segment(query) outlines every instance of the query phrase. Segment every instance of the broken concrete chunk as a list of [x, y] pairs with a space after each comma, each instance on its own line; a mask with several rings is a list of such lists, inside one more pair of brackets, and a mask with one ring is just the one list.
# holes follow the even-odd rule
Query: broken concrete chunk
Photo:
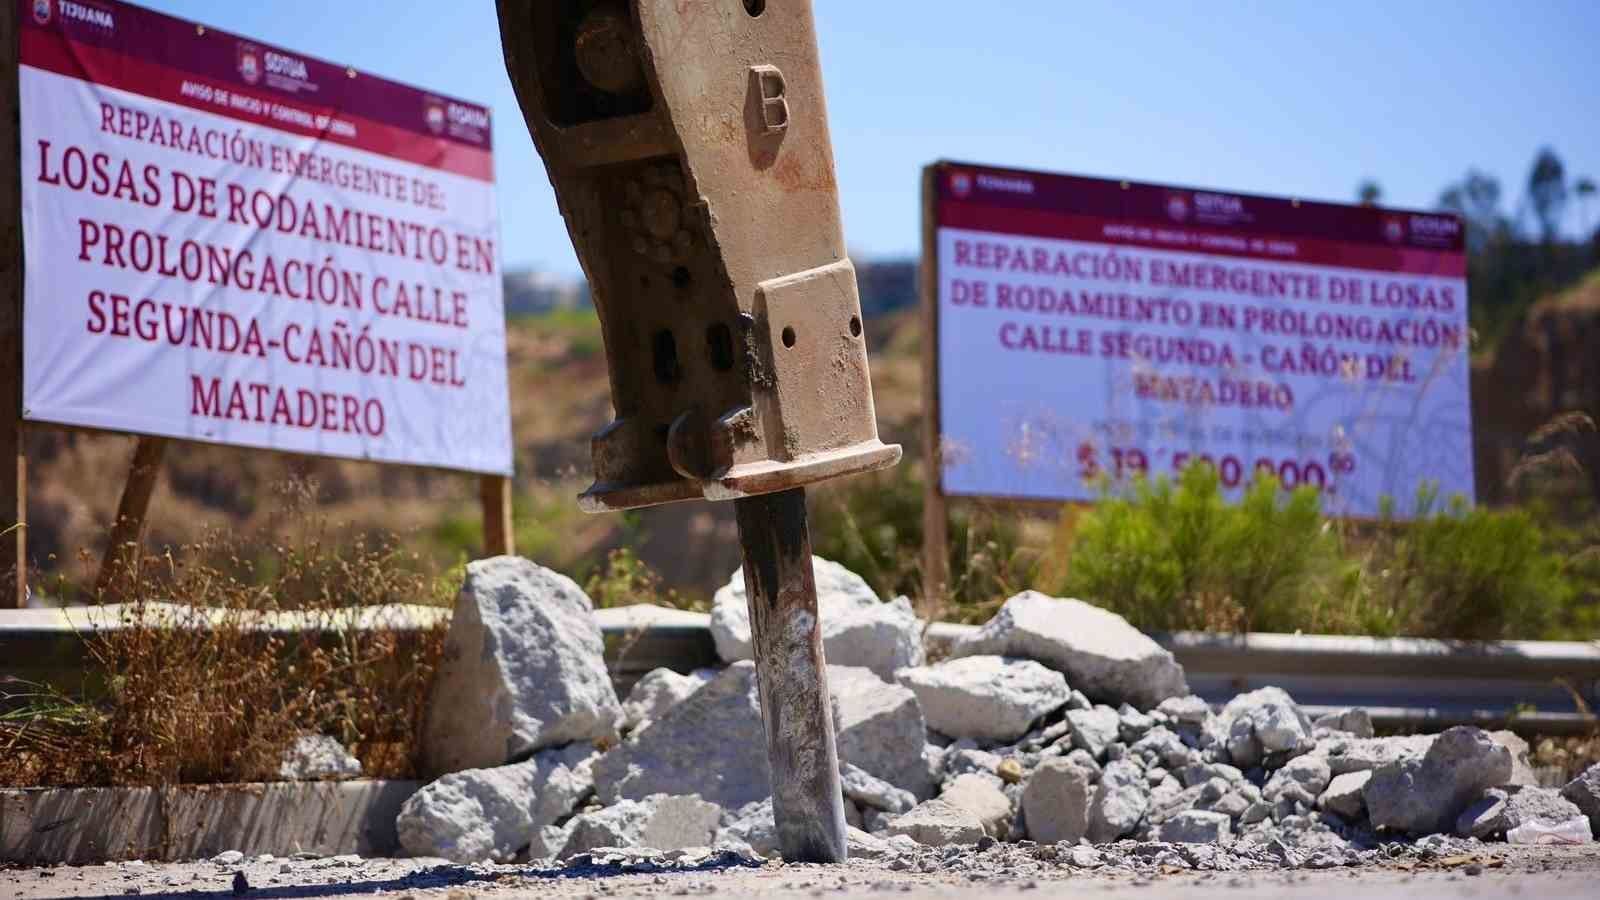
[[[1034, 720], [1065, 705], [1070, 693], [1063, 675], [1031, 660], [988, 656], [968, 656], [928, 666], [903, 669], [896, 673], [897, 681], [915, 692], [929, 726], [944, 734], [996, 742], [1014, 741], [1027, 733]], [[1115, 712], [1111, 710], [1115, 739]]]
[[[764, 729], [754, 664], [741, 661], [720, 672], [715, 678], [596, 763], [596, 790], [602, 802], [643, 798], [652, 794], [694, 794], [731, 810], [770, 796]], [[836, 731], [839, 759], [918, 796], [932, 795], [933, 781], [923, 754], [925, 726], [915, 695], [907, 688], [886, 683], [866, 669], [830, 665], [827, 677], [836, 712]]]
[[1312, 724], [1286, 691], [1276, 687], [1264, 687], [1233, 698], [1218, 717], [1226, 735], [1226, 749], [1231, 763], [1241, 769], [1248, 769], [1258, 764], [1271, 753], [1280, 757], [1308, 752], [1315, 747]]
[[915, 693], [902, 685], [886, 682], [870, 670], [857, 667], [828, 665], [829, 690], [836, 705], [836, 732], [839, 759], [895, 786], [909, 791], [920, 799], [932, 796], [936, 784], [925, 753], [927, 726], [923, 710]]
[[565, 748], [545, 750], [518, 764], [450, 773], [418, 790], [402, 807], [395, 823], [401, 845], [409, 855], [440, 857], [458, 862], [476, 862], [484, 859], [511, 860], [528, 841], [532, 835], [570, 813], [593, 788], [590, 770], [595, 754], [591, 746], [576, 743]]
[[876, 859], [894, 854], [900, 849], [889, 841], [854, 826], [848, 826], [846, 840], [847, 856], [852, 859]]
[[520, 557], [503, 556], [469, 562], [446, 639], [445, 653], [432, 690], [423, 737], [423, 749], [427, 770], [438, 773], [497, 766], [542, 748], [574, 742], [616, 738], [621, 709], [604, 662], [601, 633], [593, 617], [591, 600], [572, 579]]
[[1147, 812], [1150, 801], [1150, 790], [1144, 773], [1137, 764], [1129, 760], [1118, 760], [1108, 764], [1102, 773], [1090, 804], [1087, 837], [1094, 843], [1107, 843], [1132, 834]]
[[669, 668], [657, 668], [647, 673], [636, 682], [623, 702], [620, 726], [625, 731], [635, 730], [661, 716], [674, 706], [686, 699], [718, 673], [713, 669], [701, 669], [689, 674], [681, 674]]
[[1590, 820], [1592, 833], [1600, 835], [1600, 763], [1595, 763], [1564, 786], [1561, 791], [1563, 797], [1576, 806]]
[[1553, 825], [1584, 815], [1579, 808], [1561, 795], [1556, 789], [1533, 786], [1511, 785], [1503, 788], [1491, 788], [1478, 800], [1467, 807], [1456, 820], [1456, 835], [1484, 840], [1503, 838], [1507, 831], [1536, 820]]
[[1190, 694], [1165, 699], [1156, 707], [1156, 711], [1165, 715], [1171, 722], [1191, 724], [1197, 726], [1205, 722], [1211, 714], [1210, 706], [1202, 697]]
[[1022, 806], [1030, 839], [1042, 843], [1066, 842], [1073, 844], [1088, 834], [1090, 819], [1090, 804], [1094, 791], [1089, 772], [1062, 757], [1043, 761], [1026, 783], [1022, 796]]
[[1375, 735], [1370, 716], [1367, 710], [1360, 708], [1346, 708], [1321, 715], [1314, 722], [1315, 728], [1326, 729], [1343, 732], [1359, 738], [1370, 738]]
[[[922, 621], [916, 617], [907, 598], [899, 597], [885, 604], [862, 578], [843, 566], [820, 557], [812, 557], [825, 657], [830, 664], [869, 668], [882, 679], [891, 680], [895, 669], [923, 664]], [[727, 584], [715, 593], [710, 621], [712, 634], [719, 656], [726, 662], [753, 659], [746, 592], [742, 570], [735, 571]]]
[[1403, 759], [1419, 759], [1428, 751], [1437, 735], [1414, 735], [1364, 739], [1341, 737], [1319, 740], [1312, 753], [1326, 758], [1334, 776], [1351, 772], [1372, 770]]
[[1054, 598], [1031, 590], [1010, 597], [998, 613], [975, 634], [957, 642], [951, 651], [953, 657], [988, 655], [1020, 657], [1035, 660], [1066, 675], [1073, 687], [1098, 700], [1115, 705], [1126, 701], [1140, 709], [1149, 709], [1167, 698], [1189, 694], [1183, 670], [1168, 651], [1127, 623], [1121, 616], [1075, 599]]
[[609, 805], [623, 799], [641, 800], [655, 794], [692, 794], [731, 810], [770, 796], [765, 732], [762, 724], [753, 662], [741, 662], [730, 666], [682, 702], [670, 708], [655, 722], [601, 757], [594, 766], [596, 792], [601, 802]]
[[1149, 716], [1140, 712], [1129, 704], [1124, 703], [1118, 710], [1119, 720], [1119, 737], [1124, 743], [1132, 744], [1145, 735], [1155, 725], [1155, 721]]
[[564, 825], [547, 825], [532, 831], [527, 849], [521, 855], [527, 862], [540, 865], [547, 864], [555, 861], [568, 841], [575, 821], [570, 818]]
[[1003, 791], [1003, 784], [995, 777], [977, 774], [960, 775], [947, 784], [939, 795], [940, 799], [975, 816], [989, 836], [998, 839], [1007, 838], [1008, 825], [1013, 813], [1011, 801]]
[[1157, 726], [1130, 747], [1130, 751], [1144, 760], [1147, 765], [1157, 765], [1176, 771], [1197, 760], [1197, 754], [1185, 744], [1178, 735], [1164, 726]]
[[944, 781], [959, 775], [976, 772], [998, 776], [1000, 764], [1005, 760], [999, 754], [975, 748], [973, 739], [965, 738], [946, 748], [941, 757], [941, 770]]
[[976, 814], [941, 798], [924, 801], [909, 812], [891, 818], [880, 833], [887, 836], [904, 835], [925, 846], [972, 845], [987, 836], [982, 822]]
[[567, 859], [576, 854], [601, 847], [646, 848], [662, 851], [691, 847], [710, 846], [723, 813], [721, 808], [694, 795], [680, 796], [657, 794], [638, 800], [623, 800], [594, 812], [584, 813], [574, 817], [567, 842], [559, 854], [559, 859]]
[[1224, 813], [1191, 809], [1180, 813], [1165, 821], [1159, 828], [1159, 840], [1177, 843], [1219, 843], [1230, 839], [1232, 831], [1230, 817]]
[[767, 857], [775, 855], [778, 851], [778, 841], [771, 797], [761, 801], [749, 803], [737, 809], [726, 812], [721, 827], [715, 838], [715, 845], [748, 846], [756, 855]]
[[1421, 759], [1401, 759], [1375, 771], [1362, 792], [1372, 825], [1413, 834], [1430, 834], [1452, 830], [1462, 811], [1489, 788], [1503, 786], [1512, 775], [1512, 754], [1479, 728], [1458, 725], [1441, 733]]
[[1118, 740], [1122, 719], [1115, 710], [1105, 706], [1096, 706], [1088, 710], [1069, 710], [1065, 716], [1070, 726], [1072, 743], [1076, 747], [1084, 750], [1097, 760], [1103, 758], [1108, 747]]
[[1538, 779], [1532, 767], [1530, 753], [1530, 747], [1527, 741], [1514, 732], [1506, 730], [1488, 732], [1491, 739], [1505, 747], [1511, 753], [1513, 764], [1513, 772], [1507, 783], [1513, 785], [1537, 786]]
[[917, 801], [912, 793], [894, 786], [849, 763], [841, 763], [841, 783], [844, 796], [862, 806], [890, 813], [903, 813], [914, 807]]
[[1317, 805], [1319, 809], [1338, 814], [1347, 820], [1354, 821], [1361, 818], [1365, 810], [1362, 792], [1371, 775], [1370, 769], [1333, 776], [1318, 800]]
[[1263, 789], [1263, 796], [1270, 801], [1275, 800], [1291, 786], [1301, 788], [1305, 795], [1313, 799], [1321, 795], [1327, 788], [1332, 778], [1330, 768], [1325, 758], [1309, 755], [1304, 755], [1290, 760], [1272, 775]]

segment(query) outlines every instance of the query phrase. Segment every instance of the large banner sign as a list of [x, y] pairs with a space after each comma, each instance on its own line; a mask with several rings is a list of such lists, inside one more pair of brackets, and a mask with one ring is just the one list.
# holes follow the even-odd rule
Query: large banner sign
[[939, 412], [944, 491], [952, 494], [1051, 499], [1093, 499], [1105, 479], [1166, 475], [1197, 459], [1213, 463], [1226, 487], [1239, 490], [1260, 470], [1271, 470], [1287, 486], [1310, 484], [1321, 488], [1329, 513], [1372, 517], [1389, 496], [1402, 516], [1412, 509], [1419, 486], [1432, 482], [1443, 495], [1473, 496], [1465, 264], [1462, 224], [1450, 215], [1337, 205], [943, 163], [932, 176], [936, 252]]
[[497, 222], [488, 109], [112, 0], [0, 0], [19, 3], [22, 179], [25, 254], [24, 417], [31, 420], [263, 448], [509, 474], [512, 466]]

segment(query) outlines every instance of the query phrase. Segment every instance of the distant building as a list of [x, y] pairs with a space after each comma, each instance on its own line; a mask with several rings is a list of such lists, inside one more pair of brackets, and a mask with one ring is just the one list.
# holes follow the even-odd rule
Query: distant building
[[587, 308], [591, 306], [589, 289], [585, 279], [564, 276], [548, 272], [529, 270], [511, 270], [504, 275], [504, 291], [505, 311], [508, 316], [535, 315], [561, 309]]

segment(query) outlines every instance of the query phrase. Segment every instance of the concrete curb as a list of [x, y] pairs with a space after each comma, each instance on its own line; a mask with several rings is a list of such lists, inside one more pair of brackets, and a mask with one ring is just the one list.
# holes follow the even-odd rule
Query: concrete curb
[[85, 864], [127, 859], [170, 861], [207, 858], [229, 849], [286, 856], [302, 851], [324, 856], [355, 853], [365, 856], [390, 856], [399, 852], [395, 824], [400, 807], [423, 783], [416, 781], [357, 780], [351, 781], [178, 786], [174, 787], [33, 788], [0, 790], [0, 864]]

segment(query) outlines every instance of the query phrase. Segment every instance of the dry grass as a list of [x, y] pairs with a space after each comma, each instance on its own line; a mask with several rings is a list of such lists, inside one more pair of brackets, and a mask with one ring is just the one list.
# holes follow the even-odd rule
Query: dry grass
[[[345, 537], [309, 508], [317, 488], [299, 481], [280, 491], [281, 522], [261, 539], [216, 528], [194, 542], [139, 558], [122, 572], [113, 590], [124, 602], [118, 627], [98, 628], [84, 637], [93, 666], [85, 675], [87, 699], [70, 698], [53, 691], [12, 686], [9, 712], [0, 718], [0, 785], [93, 784], [143, 785], [271, 780], [285, 748], [301, 733], [327, 733], [344, 741], [373, 777], [404, 777], [416, 773], [417, 738], [428, 688], [442, 651], [444, 626], [398, 628], [351, 627], [350, 607], [395, 608], [398, 603], [435, 603], [452, 587], [388, 538], [361, 534]], [[263, 615], [290, 611], [314, 626], [293, 631], [262, 628]]]

